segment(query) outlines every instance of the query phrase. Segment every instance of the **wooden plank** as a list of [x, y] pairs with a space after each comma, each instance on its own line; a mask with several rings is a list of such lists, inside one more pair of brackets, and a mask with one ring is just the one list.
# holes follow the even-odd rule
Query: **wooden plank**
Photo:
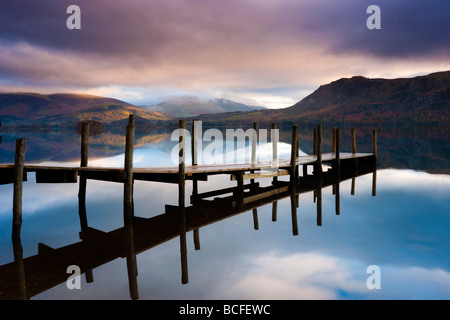
[[106, 171], [102, 170], [96, 171], [98, 170], [80, 170], [80, 176], [85, 179], [94, 180], [104, 181], [109, 182], [116, 182], [121, 183], [125, 182], [126, 178], [126, 174], [124, 170], [118, 169], [113, 169], [115, 170]]
[[[242, 201], [244, 205], [249, 203], [263, 199], [280, 194], [285, 192], [289, 192], [290, 186], [284, 186], [279, 188], [271, 189], [271, 190], [256, 194], [244, 197]], [[235, 207], [238, 203], [237, 201], [233, 201], [233, 207]]]
[[[285, 170], [281, 170], [283, 171], [267, 171], [252, 173], [247, 174], [243, 174], [243, 179], [245, 180], [262, 178], [275, 177], [288, 175], [290, 174], [289, 171]], [[235, 174], [232, 174], [231, 176], [231, 180], [233, 181], [237, 180], [237, 178]]]
[[36, 170], [36, 183], [76, 183], [77, 181], [77, 171], [71, 170], [66, 170], [62, 169], [56, 170], [48, 170], [42, 169], [44, 170]]
[[[237, 187], [231, 187], [227, 188], [200, 193], [196, 195], [191, 196], [191, 201], [193, 200], [212, 197], [229, 193], [232, 193], [237, 191]], [[244, 190], [259, 186], [259, 182], [254, 184], [247, 184], [243, 186]]]

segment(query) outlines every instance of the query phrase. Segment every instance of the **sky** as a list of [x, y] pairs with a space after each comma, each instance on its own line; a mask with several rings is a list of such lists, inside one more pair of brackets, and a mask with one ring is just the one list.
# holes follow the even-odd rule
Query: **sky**
[[[139, 105], [157, 104], [169, 96], [194, 95], [204, 98], [225, 98], [240, 102], [274, 108], [286, 107], [294, 104], [321, 86], [341, 78], [359, 75], [372, 78], [392, 78], [411, 77], [450, 69], [450, 2], [446, 0], [421, 1], [417, 0], [210, 0], [76, 0], [66, 1], [2, 0], [0, 4], [0, 92], [16, 92], [20, 91], [44, 93], [69, 92], [101, 95], [115, 98]], [[380, 8], [379, 22], [382, 29], [368, 29], [367, 24], [373, 13], [366, 11], [371, 4]], [[80, 8], [80, 20], [73, 20], [73, 12], [66, 9], [72, 4]], [[79, 23], [80, 29], [68, 29], [67, 20]]]

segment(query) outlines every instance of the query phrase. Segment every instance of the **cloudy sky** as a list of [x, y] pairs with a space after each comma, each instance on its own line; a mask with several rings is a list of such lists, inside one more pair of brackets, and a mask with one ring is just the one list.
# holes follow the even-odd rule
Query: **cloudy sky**
[[[0, 4], [0, 92], [27, 91], [46, 93], [61, 92], [73, 92], [103, 95], [142, 105], [157, 103], [167, 96], [189, 94], [205, 97], [222, 97], [244, 102], [274, 107], [290, 106], [313, 91], [319, 86], [340, 78], [357, 75], [388, 78], [409, 77], [450, 69], [450, 2], [446, 0], [421, 1], [417, 0], [263, 0], [78, 0], [74, 1], [28, 0], [2, 0]], [[367, 8], [374, 3], [381, 9], [381, 29], [369, 30], [366, 25], [368, 17]], [[66, 11], [71, 4], [77, 4], [81, 11], [80, 29], [69, 30], [65, 24], [70, 15]]]

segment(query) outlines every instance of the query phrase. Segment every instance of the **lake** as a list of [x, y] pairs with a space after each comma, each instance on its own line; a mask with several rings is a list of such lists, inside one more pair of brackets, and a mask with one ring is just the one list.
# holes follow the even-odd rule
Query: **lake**
[[[378, 128], [378, 168], [376, 172], [341, 181], [339, 185], [339, 215], [336, 206], [336, 192], [332, 185], [321, 189], [321, 226], [317, 223], [317, 200], [314, 191], [300, 193], [296, 210], [298, 234], [293, 233], [292, 198], [278, 199], [274, 218], [273, 203], [264, 204], [253, 210], [232, 215], [186, 233], [187, 256], [180, 258], [180, 236], [172, 236], [137, 253], [135, 259], [126, 255], [127, 250], [113, 250], [127, 243], [126, 238], [119, 244], [94, 240], [124, 227], [123, 206], [123, 184], [88, 179], [86, 201], [87, 225], [94, 230], [91, 239], [80, 240], [81, 225], [78, 202], [78, 184], [36, 184], [34, 173], [29, 173], [23, 189], [23, 218], [21, 234], [22, 257], [26, 260], [24, 277], [37, 277], [44, 285], [39, 288], [28, 288], [27, 297], [31, 299], [130, 299], [137, 296], [142, 300], [179, 299], [193, 300], [214, 299], [288, 300], [317, 299], [450, 299], [450, 164], [449, 129], [444, 127], [425, 128]], [[76, 131], [39, 133], [1, 132], [0, 159], [1, 164], [14, 162], [15, 139], [23, 136], [27, 139], [25, 162], [46, 165], [79, 166], [80, 138]], [[134, 183], [134, 215], [143, 219], [158, 218], [167, 208], [178, 204], [178, 187], [174, 184], [140, 181]], [[13, 184], [0, 185], [0, 295], [8, 300], [9, 288], [19, 285], [19, 280], [12, 279], [5, 270], [14, 260], [14, 247], [11, 238]], [[171, 166], [171, 152], [178, 141], [172, 141], [170, 132], [141, 133], [137, 128], [133, 167]], [[116, 132], [106, 132], [89, 138], [89, 166], [123, 167], [125, 136]], [[84, 241], [98, 247], [81, 246], [80, 253], [96, 267], [81, 275], [78, 289], [69, 289], [67, 280], [72, 273], [52, 269], [62, 261], [69, 265], [71, 256], [54, 254], [55, 249], [78, 247]], [[235, 186], [228, 175], [217, 175], [198, 183], [198, 191], [202, 192]], [[371, 152], [371, 128], [361, 127], [356, 130], [358, 152]], [[312, 154], [312, 128], [299, 128], [301, 154]], [[279, 156], [287, 158], [290, 153], [290, 132], [288, 128], [280, 132]], [[147, 234], [157, 237], [163, 231], [144, 226], [133, 231], [145, 240]], [[341, 150], [351, 152], [350, 128], [343, 128]], [[324, 127], [323, 152], [331, 151], [331, 128]], [[270, 144], [260, 144], [258, 151], [261, 158], [270, 157]], [[186, 206], [190, 205], [193, 184], [189, 179], [186, 183]], [[49, 256], [44, 265], [35, 261], [38, 253]], [[130, 275], [130, 266], [137, 268], [137, 276]], [[188, 283], [182, 283], [183, 271], [188, 275]], [[268, 186], [272, 179], [262, 179], [260, 183]], [[187, 270], [182, 271], [181, 262], [187, 260]]]

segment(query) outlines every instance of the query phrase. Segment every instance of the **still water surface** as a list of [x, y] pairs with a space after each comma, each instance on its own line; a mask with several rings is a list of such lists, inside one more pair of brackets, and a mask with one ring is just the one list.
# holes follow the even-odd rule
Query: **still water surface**
[[[376, 178], [376, 197], [372, 194], [373, 174], [356, 177], [354, 195], [351, 180], [340, 182], [340, 215], [336, 214], [336, 198], [331, 186], [322, 189], [322, 226], [317, 226], [316, 205], [313, 192], [300, 194], [298, 210], [298, 235], [293, 235], [290, 198], [278, 200], [276, 222], [272, 217], [272, 204], [257, 207], [258, 228], [255, 228], [255, 212], [247, 211], [199, 229], [200, 249], [195, 248], [192, 230], [187, 233], [188, 284], [181, 283], [180, 244], [178, 236], [135, 255], [138, 271], [137, 288], [139, 299], [436, 299], [450, 299], [450, 190], [448, 129], [436, 134], [434, 129], [426, 134], [421, 130], [379, 130], [379, 163]], [[80, 242], [80, 220], [78, 214], [78, 184], [36, 184], [34, 174], [29, 174], [24, 190], [21, 242], [24, 259], [37, 255], [39, 243], [55, 249]], [[131, 299], [126, 257], [116, 257], [94, 269], [90, 276], [81, 275], [81, 290], [69, 290], [65, 282], [43, 290], [30, 299]], [[88, 180], [86, 208], [89, 227], [108, 232], [123, 227], [123, 184]], [[28, 134], [26, 160], [41, 164], [79, 165], [79, 136], [64, 134]], [[176, 185], [136, 180], [134, 190], [134, 208], [136, 217], [150, 218], [165, 213], [165, 205], [178, 205], [178, 190]], [[169, 134], [159, 133], [150, 135], [137, 134], [134, 167], [167, 166], [174, 143]], [[90, 166], [123, 166], [123, 137], [103, 132], [103, 136], [90, 137]], [[0, 189], [0, 267], [15, 261], [11, 238], [12, 185], [2, 185]], [[16, 133], [2, 133], [1, 163], [13, 162]], [[213, 176], [206, 182], [199, 182], [199, 192], [236, 185], [228, 176]], [[380, 289], [369, 289], [367, 267], [377, 265], [380, 269]], [[369, 130], [361, 129], [358, 133], [358, 151], [367, 152], [371, 149]], [[310, 155], [312, 146], [309, 130], [300, 133], [300, 149]], [[290, 149], [288, 138], [284, 141], [281, 133], [280, 157], [288, 157]], [[344, 130], [342, 151], [349, 151], [349, 130]], [[260, 157], [269, 156], [267, 146], [260, 145]], [[192, 194], [192, 182], [186, 183], [186, 195]], [[329, 148], [326, 132], [324, 138], [324, 152]]]

